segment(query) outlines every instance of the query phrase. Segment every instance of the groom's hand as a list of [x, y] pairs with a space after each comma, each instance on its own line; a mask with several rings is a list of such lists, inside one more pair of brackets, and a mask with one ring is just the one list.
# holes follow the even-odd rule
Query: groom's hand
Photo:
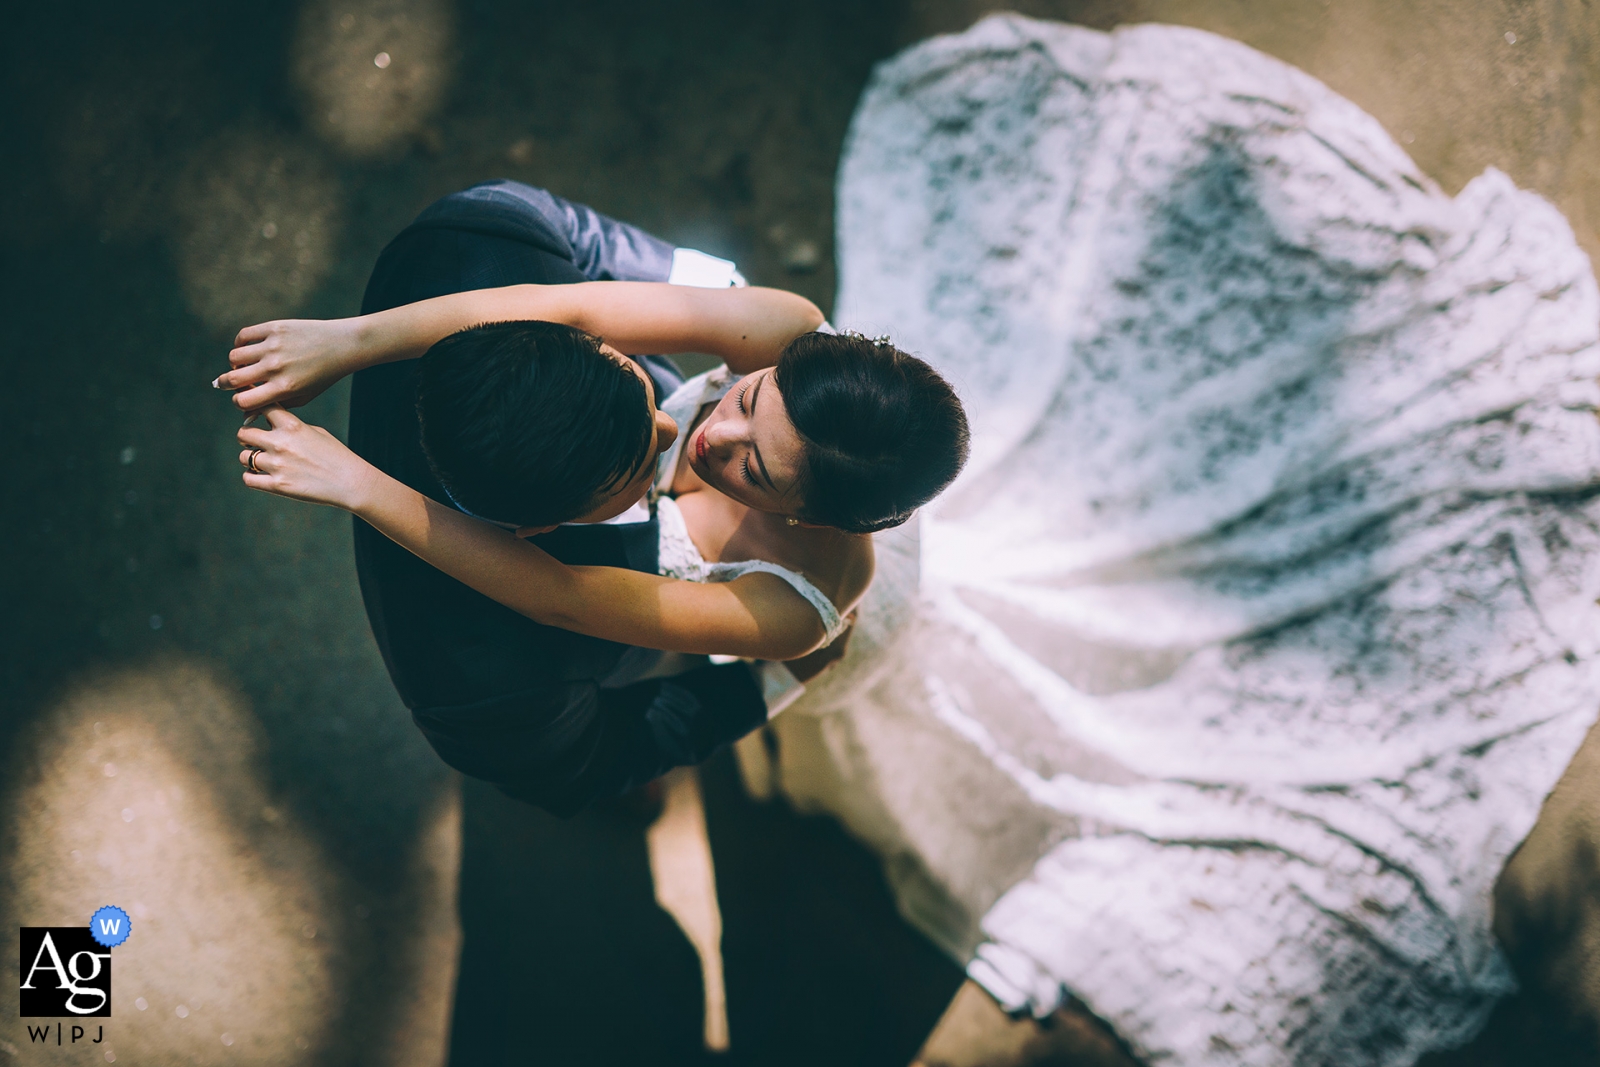
[[361, 341], [358, 318], [327, 320], [278, 320], [246, 327], [237, 334], [229, 359], [233, 369], [214, 380], [213, 387], [236, 391], [232, 401], [243, 411], [259, 411], [271, 405], [287, 408], [305, 404], [352, 371], [360, 368]]

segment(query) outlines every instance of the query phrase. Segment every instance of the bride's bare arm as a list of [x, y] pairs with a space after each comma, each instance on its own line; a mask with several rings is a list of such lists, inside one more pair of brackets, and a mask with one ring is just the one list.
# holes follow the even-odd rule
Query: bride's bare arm
[[[567, 566], [534, 545], [432, 501], [366, 463], [325, 430], [307, 424], [279, 408], [265, 412], [271, 428], [243, 427], [237, 437], [247, 450], [262, 449], [255, 462], [261, 473], [245, 472], [243, 481], [252, 488], [347, 509], [420, 558], [479, 592], [540, 623], [630, 645], [690, 653], [723, 654], [778, 660], [797, 658], [820, 646], [826, 634], [815, 609], [780, 578], [759, 572], [722, 584], [691, 583], [619, 568]], [[240, 460], [248, 465], [249, 451]]]
[[821, 312], [810, 300], [786, 290], [758, 287], [711, 289], [647, 282], [594, 282], [554, 286], [517, 286], [465, 295], [490, 315], [475, 321], [530, 318], [566, 323], [599, 335], [618, 350], [631, 355], [697, 352], [721, 357], [736, 374], [744, 374], [773, 365], [784, 347], [796, 337], [813, 330], [825, 320]]
[[234, 369], [215, 380], [217, 388], [236, 390], [234, 402], [245, 411], [273, 405], [294, 406], [312, 398], [344, 376], [367, 366], [420, 357], [432, 344], [460, 330], [487, 322], [537, 320], [565, 323], [597, 334], [625, 354], [700, 352], [721, 357], [735, 373], [743, 374], [772, 365], [787, 342], [823, 323], [821, 311], [806, 298], [783, 290], [756, 287], [707, 289], [648, 282], [589, 282], [558, 285], [519, 285], [447, 295], [364, 316], [337, 320], [279, 320], [248, 327], [238, 333], [229, 359]]

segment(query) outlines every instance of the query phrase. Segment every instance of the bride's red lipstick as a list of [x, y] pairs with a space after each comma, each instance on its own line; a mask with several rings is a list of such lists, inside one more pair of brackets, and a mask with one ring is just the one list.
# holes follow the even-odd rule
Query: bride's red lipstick
[[708, 450], [704, 438], [704, 430], [702, 427], [700, 431], [696, 433], [693, 444], [695, 457], [700, 462], [704, 464]]

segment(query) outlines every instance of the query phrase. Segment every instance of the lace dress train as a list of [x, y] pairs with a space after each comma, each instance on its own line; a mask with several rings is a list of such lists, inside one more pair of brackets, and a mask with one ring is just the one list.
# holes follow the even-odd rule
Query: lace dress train
[[1600, 710], [1599, 300], [1590, 266], [1558, 212], [1493, 170], [1447, 198], [1369, 116], [1302, 73], [1231, 41], [1179, 27], [1137, 26], [1109, 34], [1000, 15], [961, 35], [926, 41], [878, 68], [852, 123], [839, 176], [840, 325], [892, 335], [952, 377], [975, 428], [972, 467], [912, 528], [880, 536], [880, 569], [845, 662], [777, 721], [783, 790], [801, 807], [831, 811], [883, 854], [903, 911], [1010, 1008], [1046, 1014], [1067, 994], [1083, 999], [1152, 1064], [1401, 1064], [1471, 1037], [1512, 978], [1490, 931], [1490, 888]]

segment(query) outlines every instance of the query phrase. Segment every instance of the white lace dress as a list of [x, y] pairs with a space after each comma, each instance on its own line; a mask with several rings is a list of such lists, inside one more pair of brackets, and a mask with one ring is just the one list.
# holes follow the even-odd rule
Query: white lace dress
[[845, 659], [777, 721], [780, 789], [799, 807], [832, 812], [881, 852], [903, 911], [1009, 1007], [1045, 1014], [1071, 994], [1108, 1020], [1148, 1064], [1397, 1067], [1472, 1036], [1513, 979], [1490, 929], [1492, 885], [1600, 711], [1600, 300], [1589, 264], [1557, 210], [1492, 170], [1446, 197], [1374, 120], [1303, 73], [1226, 39], [1170, 26], [1135, 26], [1111, 34], [1000, 15], [959, 36], [928, 40], [878, 68], [853, 121], [838, 176], [839, 324], [892, 336], [945, 371], [966, 401], [974, 432], [970, 470], [910, 528], [878, 537], [879, 568]]

